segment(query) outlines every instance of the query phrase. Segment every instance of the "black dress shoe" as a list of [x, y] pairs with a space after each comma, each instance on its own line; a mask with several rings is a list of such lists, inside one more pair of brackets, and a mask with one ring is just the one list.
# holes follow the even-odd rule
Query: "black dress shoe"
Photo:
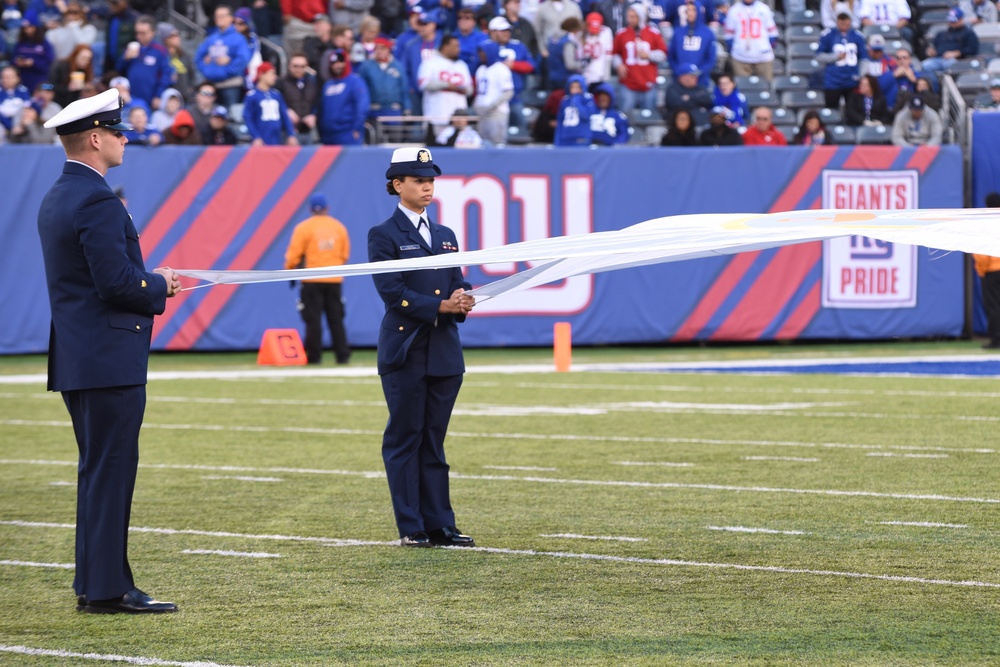
[[77, 599], [76, 611], [83, 611], [87, 603], [85, 596], [78, 596]]
[[169, 613], [179, 611], [174, 603], [155, 600], [145, 593], [137, 589], [133, 589], [120, 597], [108, 600], [94, 601], [88, 601], [82, 610], [87, 613], [104, 614], [124, 613], [135, 614], [146, 614]]
[[471, 547], [475, 546], [474, 539], [470, 536], [462, 534], [455, 526], [450, 526], [429, 531], [430, 540], [433, 545], [441, 546]]
[[1000, 341], [991, 341], [983, 344], [982, 347], [984, 349], [1000, 349]]
[[433, 546], [430, 537], [425, 533], [421, 531], [418, 531], [405, 536], [400, 539], [401, 546], [408, 547], [428, 548]]

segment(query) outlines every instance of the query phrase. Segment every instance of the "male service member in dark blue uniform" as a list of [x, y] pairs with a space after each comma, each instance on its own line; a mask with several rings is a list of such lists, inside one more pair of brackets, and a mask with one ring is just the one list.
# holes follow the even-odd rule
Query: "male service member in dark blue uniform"
[[[474, 298], [463, 293], [470, 288], [459, 268], [378, 274], [372, 277], [386, 309], [377, 342], [377, 363], [389, 412], [382, 450], [401, 545], [411, 547], [452, 546], [474, 546], [474, 540], [457, 529], [449, 495], [449, 467], [445, 459], [443, 443], [465, 369], [457, 323], [463, 322], [475, 303]], [[434, 197], [434, 178], [442, 173], [427, 149], [410, 147], [395, 150], [386, 174], [388, 193], [401, 199], [391, 218], [370, 229], [368, 239], [369, 262], [452, 253], [459, 250], [453, 231], [430, 221], [425, 210]]]
[[146, 272], [135, 227], [122, 202], [104, 180], [108, 169], [121, 165], [127, 140], [121, 132], [132, 128], [121, 123], [121, 100], [116, 89], [71, 103], [44, 125], [56, 129], [68, 157], [61, 175], [42, 201], [38, 222], [52, 316], [48, 362], [48, 390], [61, 392], [70, 414], [79, 450], [75, 588], [78, 598], [77, 610], [92, 613], [160, 613], [177, 611], [175, 604], [157, 601], [136, 588], [127, 557], [128, 528], [138, 460], [138, 438], [145, 406], [145, 386], [153, 316], [164, 312], [166, 299], [181, 291], [177, 275], [167, 267]]

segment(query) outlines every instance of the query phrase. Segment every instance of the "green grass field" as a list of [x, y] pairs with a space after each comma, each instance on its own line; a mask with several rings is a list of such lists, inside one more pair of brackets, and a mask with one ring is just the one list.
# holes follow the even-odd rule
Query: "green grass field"
[[[239, 377], [151, 380], [129, 551], [139, 587], [180, 606], [180, 613], [161, 617], [92, 616], [75, 612], [71, 569], [53, 566], [73, 563], [76, 450], [64, 405], [39, 382], [5, 384], [3, 376], [45, 372], [41, 356], [0, 359], [0, 665], [109, 665], [84, 653], [137, 664], [269, 666], [334, 665], [1000, 665], [1000, 389], [996, 380], [819, 375], [767, 376], [603, 372], [543, 373], [470, 372], [466, 377], [447, 444], [458, 527], [477, 538], [479, 550], [399, 549], [379, 455], [386, 410], [374, 372], [350, 377]], [[910, 344], [577, 350], [574, 363], [974, 353], [973, 342]], [[255, 370], [252, 354], [153, 356], [150, 370]], [[550, 361], [546, 350], [469, 350], [469, 367]], [[350, 368], [374, 370], [374, 353], [361, 350]]]

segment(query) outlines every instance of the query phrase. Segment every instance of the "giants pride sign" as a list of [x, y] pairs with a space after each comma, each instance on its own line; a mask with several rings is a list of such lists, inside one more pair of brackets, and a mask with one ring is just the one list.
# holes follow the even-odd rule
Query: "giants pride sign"
[[[824, 241], [822, 307], [827, 308], [911, 308], [916, 306], [917, 270], [916, 247], [877, 241], [861, 236], [852, 236]], [[914, 170], [876, 172], [866, 171], [828, 170], [823, 172], [823, 208], [863, 210], [894, 210], [918, 208], [918, 172]]]

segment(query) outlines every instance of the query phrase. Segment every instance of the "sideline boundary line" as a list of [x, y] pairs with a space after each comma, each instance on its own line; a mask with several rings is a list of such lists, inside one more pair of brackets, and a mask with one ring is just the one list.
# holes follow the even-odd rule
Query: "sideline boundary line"
[[206, 661], [177, 661], [112, 654], [81, 653], [64, 650], [44, 649], [13, 645], [0, 645], [0, 652], [33, 656], [94, 660], [108, 662], [119, 662], [127, 664], [162, 667], [240, 667], [233, 665], [225, 665], [218, 663]]

